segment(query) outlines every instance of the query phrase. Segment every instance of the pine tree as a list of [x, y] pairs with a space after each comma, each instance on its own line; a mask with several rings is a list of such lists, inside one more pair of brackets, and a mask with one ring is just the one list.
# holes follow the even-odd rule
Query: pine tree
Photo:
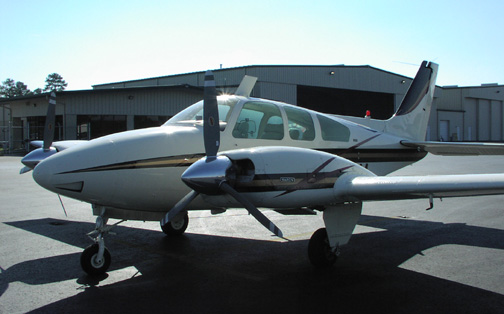
[[27, 87], [27, 85], [20, 81], [16, 82], [12, 79], [8, 77], [0, 86], [0, 97], [5, 98], [9, 98], [28, 95], [32, 93], [31, 92]]
[[47, 76], [46, 81], [46, 86], [45, 84], [44, 92], [55, 91], [63, 91], [67, 87], [68, 83], [66, 83], [62, 76], [56, 73], [52, 73]]

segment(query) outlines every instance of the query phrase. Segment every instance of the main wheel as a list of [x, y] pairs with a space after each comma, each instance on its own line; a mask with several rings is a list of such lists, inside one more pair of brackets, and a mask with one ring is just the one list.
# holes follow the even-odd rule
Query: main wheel
[[82, 269], [89, 275], [93, 276], [98, 275], [104, 274], [110, 266], [111, 260], [111, 256], [107, 248], [105, 248], [102, 260], [97, 260], [97, 257], [99, 248], [99, 244], [93, 244], [85, 249], [82, 253], [80, 260]]
[[182, 218], [171, 221], [167, 224], [163, 226], [161, 226], [162, 230], [166, 235], [171, 236], [180, 235], [184, 233], [188, 226], [189, 219], [188, 214], [186, 211], [185, 214], [180, 216]]
[[325, 228], [321, 228], [316, 231], [312, 236], [309, 242], [308, 247], [308, 254], [310, 261], [315, 267], [320, 268], [327, 268], [333, 266], [337, 259], [337, 256], [330, 246], [328, 237], [327, 232]]

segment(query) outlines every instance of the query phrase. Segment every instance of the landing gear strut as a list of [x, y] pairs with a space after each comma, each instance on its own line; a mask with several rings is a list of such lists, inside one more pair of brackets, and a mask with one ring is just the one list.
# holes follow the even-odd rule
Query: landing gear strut
[[106, 224], [108, 220], [104, 214], [105, 210], [103, 209], [101, 214], [96, 219], [96, 225], [95, 230], [87, 234], [95, 243], [86, 248], [81, 255], [80, 260], [82, 269], [89, 275], [94, 276], [104, 274], [108, 269], [111, 263], [111, 254], [105, 246], [104, 238], [105, 234], [109, 233], [111, 229], [124, 221], [124, 219], [112, 225], [108, 226]]
[[323, 219], [326, 228], [318, 229], [312, 236], [309, 242], [308, 249], [309, 259], [314, 266], [320, 268], [327, 268], [333, 265], [336, 261], [340, 253], [339, 247], [348, 243], [361, 214], [362, 208], [362, 203], [358, 202], [346, 203], [328, 206], [323, 209]]

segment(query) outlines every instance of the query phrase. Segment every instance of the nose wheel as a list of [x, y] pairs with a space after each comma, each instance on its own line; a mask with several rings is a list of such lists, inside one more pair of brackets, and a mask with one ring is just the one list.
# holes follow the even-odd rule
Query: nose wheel
[[107, 226], [108, 219], [105, 215], [105, 210], [102, 208], [101, 214], [96, 219], [96, 223], [95, 230], [87, 234], [95, 243], [86, 248], [81, 254], [80, 261], [82, 269], [89, 275], [94, 276], [104, 274], [108, 269], [111, 263], [111, 255], [107, 248], [105, 247], [104, 236], [109, 233], [112, 228], [125, 221], [124, 219], [112, 225]]
[[81, 255], [80, 260], [82, 269], [89, 275], [94, 276], [104, 274], [108, 269], [111, 263], [111, 257], [110, 253], [107, 248], [104, 248], [103, 254], [99, 254], [99, 244], [95, 243], [86, 248]]

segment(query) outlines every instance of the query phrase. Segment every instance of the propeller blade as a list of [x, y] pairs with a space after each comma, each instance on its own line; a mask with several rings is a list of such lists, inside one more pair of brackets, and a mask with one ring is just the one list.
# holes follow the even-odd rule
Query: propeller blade
[[45, 121], [43, 150], [48, 151], [52, 144], [54, 137], [55, 112], [56, 100], [56, 95], [54, 91], [50, 94], [49, 100], [49, 104], [47, 112], [46, 121]]
[[175, 205], [165, 216], [161, 221], [161, 226], [165, 226], [167, 224], [178, 214], [187, 207], [191, 201], [199, 195], [199, 193], [193, 190], [190, 192]]
[[277, 236], [283, 238], [283, 234], [281, 230], [271, 221], [255, 207], [252, 203], [239, 193], [226, 182], [222, 182], [219, 187], [225, 192], [232, 196], [236, 200], [244, 206], [252, 216], [253, 216], [265, 227]]
[[203, 125], [204, 138], [205, 150], [207, 157], [216, 157], [220, 144], [220, 132], [219, 117], [217, 101], [217, 96], [214, 77], [213, 73], [210, 71], [205, 72], [204, 94], [203, 117], [204, 118]]
[[20, 174], [23, 174], [32, 170], [33, 169], [26, 166], [24, 167], [20, 170]]

